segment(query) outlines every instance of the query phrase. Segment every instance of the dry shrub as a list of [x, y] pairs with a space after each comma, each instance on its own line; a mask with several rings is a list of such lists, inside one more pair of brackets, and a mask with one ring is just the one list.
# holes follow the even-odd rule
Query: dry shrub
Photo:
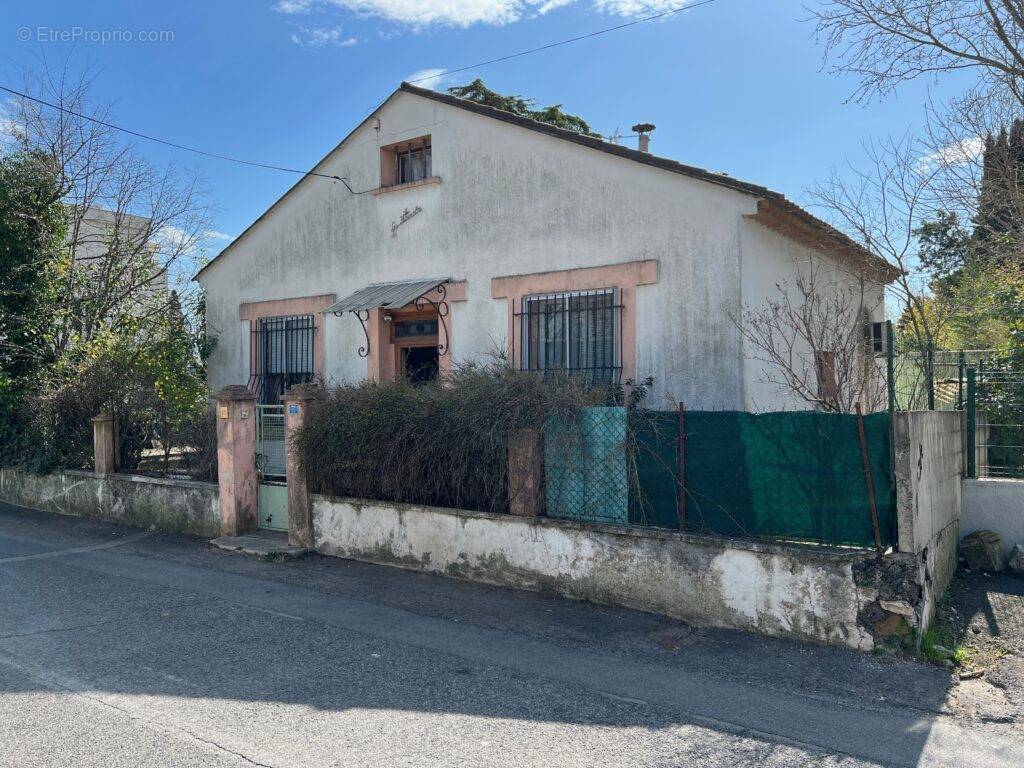
[[291, 444], [314, 492], [343, 496], [499, 512], [508, 511], [507, 451], [510, 435], [525, 427], [542, 428], [552, 417], [572, 422], [581, 408], [607, 402], [608, 390], [590, 389], [570, 377], [547, 377], [515, 370], [500, 360], [489, 363], [461, 363], [441, 382], [415, 386], [406, 380], [338, 386], [308, 407], [304, 423]]

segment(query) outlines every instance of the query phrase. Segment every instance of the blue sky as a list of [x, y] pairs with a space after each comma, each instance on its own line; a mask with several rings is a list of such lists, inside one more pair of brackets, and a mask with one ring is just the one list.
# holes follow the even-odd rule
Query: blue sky
[[[313, 165], [403, 80], [430, 70], [457, 67], [599, 29], [679, 5], [682, 0], [267, 0], [157, 3], [38, 0], [6, 7], [0, 35], [0, 82], [18, 86], [20, 69], [66, 58], [95, 70], [94, 96], [110, 101], [118, 124], [180, 143], [256, 161], [303, 168]], [[929, 86], [941, 97], [950, 84], [913, 83], [892, 97], [868, 105], [846, 104], [855, 81], [828, 73], [806, 7], [815, 0], [718, 0], [704, 7], [537, 54], [465, 72], [440, 81], [437, 87], [464, 83], [479, 75], [493, 89], [535, 97], [541, 104], [560, 103], [606, 135], [641, 121], [656, 123], [652, 152], [770, 186], [801, 202], [807, 187], [849, 158], [858, 159], [862, 142], [919, 127]], [[237, 235], [296, 180], [287, 174], [232, 165], [141, 142], [138, 147], [157, 162], [170, 160], [201, 172], [217, 211], [214, 231]], [[153, 42], [101, 41], [103, 33], [158, 31], [164, 39]]]

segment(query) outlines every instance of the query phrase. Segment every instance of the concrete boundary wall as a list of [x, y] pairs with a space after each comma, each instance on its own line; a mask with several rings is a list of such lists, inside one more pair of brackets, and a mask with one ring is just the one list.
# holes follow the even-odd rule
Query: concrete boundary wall
[[954, 575], [957, 565], [957, 550], [960, 536], [961, 486], [966, 464], [966, 417], [962, 412], [915, 411], [894, 413], [894, 468], [897, 496], [898, 550], [916, 559], [919, 571], [917, 579], [922, 589], [919, 620], [920, 626], [927, 627], [933, 618], [936, 605]]
[[864, 623], [866, 606], [879, 598], [878, 589], [865, 585], [862, 575], [873, 568], [873, 558], [862, 551], [826, 550], [651, 529], [622, 528], [542, 518], [527, 518], [441, 508], [315, 496], [311, 497], [315, 547], [320, 553], [405, 567], [499, 585], [555, 592], [563, 596], [664, 614], [696, 624], [749, 630], [870, 650], [875, 641]]
[[992, 530], [1002, 538], [1004, 560], [1009, 557], [1013, 545], [1017, 543], [1024, 545], [1024, 479], [965, 479], [963, 483], [963, 515], [961, 523], [961, 534], [965, 535], [978, 530]]
[[220, 535], [219, 493], [217, 484], [128, 474], [110, 474], [102, 476], [86, 471], [67, 470], [45, 475], [38, 475], [15, 469], [0, 468], [0, 501], [62, 514], [89, 517], [142, 528], [154, 527], [160, 530], [209, 537]]

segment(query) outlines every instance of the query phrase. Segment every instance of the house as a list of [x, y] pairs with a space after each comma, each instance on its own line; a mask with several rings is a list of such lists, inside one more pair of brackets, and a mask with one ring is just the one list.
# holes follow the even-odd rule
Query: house
[[208, 366], [211, 387], [247, 382], [263, 402], [274, 402], [289, 384], [314, 379], [332, 382], [407, 376], [427, 379], [459, 362], [503, 350], [515, 365], [532, 370], [567, 368], [598, 382], [619, 382], [653, 376], [652, 404], [683, 400], [693, 408], [749, 410], [805, 406], [763, 381], [763, 364], [753, 359], [735, 322], [743, 307], [759, 305], [805, 264], [820, 264], [836, 281], [867, 272], [870, 321], [884, 319], [884, 287], [895, 271], [834, 229], [767, 188], [520, 117], [404, 82], [337, 146], [196, 276], [206, 293], [207, 326], [219, 339]]

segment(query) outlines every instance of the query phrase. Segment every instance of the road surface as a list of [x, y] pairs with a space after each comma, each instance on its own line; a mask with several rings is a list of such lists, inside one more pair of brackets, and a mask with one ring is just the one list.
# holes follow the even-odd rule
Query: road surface
[[660, 617], [319, 556], [275, 564], [214, 550], [197, 540], [0, 505], [0, 766], [275, 766], [842, 766], [1021, 766], [1024, 735], [1018, 724], [985, 724], [942, 713], [952, 680], [944, 671], [921, 664], [737, 633], [694, 628]]

